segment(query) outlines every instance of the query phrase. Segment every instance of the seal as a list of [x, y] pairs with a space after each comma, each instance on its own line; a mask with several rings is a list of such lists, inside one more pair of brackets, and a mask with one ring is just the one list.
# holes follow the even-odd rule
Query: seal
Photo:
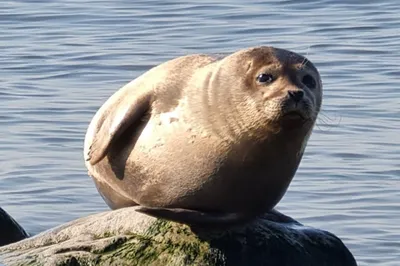
[[93, 117], [86, 134], [84, 149], [85, 164], [100, 194], [112, 209], [139, 205], [138, 211], [158, 217], [190, 224], [216, 224], [249, 220], [274, 208], [283, 196], [297, 170], [320, 109], [322, 98], [322, 82], [317, 69], [308, 59], [291, 51], [271, 47], [261, 46], [241, 50], [222, 58], [205, 55], [186, 55], [158, 65], [121, 88], [108, 99]]

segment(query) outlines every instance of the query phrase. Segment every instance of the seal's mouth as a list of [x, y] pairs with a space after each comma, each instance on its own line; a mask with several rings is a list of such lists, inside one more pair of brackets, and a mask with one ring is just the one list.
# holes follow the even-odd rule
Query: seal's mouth
[[283, 115], [284, 119], [293, 120], [307, 120], [307, 119], [304, 113], [297, 111], [290, 111], [288, 112], [287, 112]]

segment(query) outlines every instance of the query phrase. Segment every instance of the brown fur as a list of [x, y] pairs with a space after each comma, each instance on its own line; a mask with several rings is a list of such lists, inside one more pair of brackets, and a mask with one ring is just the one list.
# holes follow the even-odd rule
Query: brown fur
[[[84, 153], [87, 167], [99, 190], [112, 209], [132, 205], [141, 205], [147, 208], [149, 214], [174, 220], [191, 223], [213, 222], [220, 223], [226, 214], [226, 221], [245, 220], [272, 209], [284, 195], [298, 167], [321, 105], [322, 95], [322, 86], [318, 70], [305, 58], [289, 51], [270, 47], [257, 47], [239, 51], [221, 59], [203, 55], [186, 56], [169, 61], [150, 70], [119, 90], [102, 106], [93, 119], [86, 134]], [[270, 84], [259, 83], [256, 78], [261, 72], [274, 75], [274, 81]], [[288, 96], [288, 92], [302, 90], [305, 95], [297, 104]], [[313, 78], [317, 87], [310, 89], [301, 82], [305, 75]]]

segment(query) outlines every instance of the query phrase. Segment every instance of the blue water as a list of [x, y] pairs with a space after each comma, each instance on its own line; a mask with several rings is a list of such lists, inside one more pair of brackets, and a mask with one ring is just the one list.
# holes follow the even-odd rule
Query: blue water
[[400, 4], [397, 0], [375, 1], [340, 0], [292, 1], [175, 1], [155, 0], [141, 1], [67, 0], [41, 1], [3, 1], [0, 13], [0, 204], [31, 233], [36, 233], [76, 218], [108, 209], [96, 190], [85, 169], [82, 153], [84, 135], [91, 118], [104, 101], [118, 88], [156, 64], [178, 56], [193, 53], [212, 53], [231, 52], [242, 48], [259, 45], [271, 45], [292, 50], [308, 57], [319, 68], [324, 84], [323, 108], [301, 164], [296, 176], [278, 209], [305, 224], [330, 231], [339, 236], [353, 253], [360, 265], [400, 265], [400, 20]]

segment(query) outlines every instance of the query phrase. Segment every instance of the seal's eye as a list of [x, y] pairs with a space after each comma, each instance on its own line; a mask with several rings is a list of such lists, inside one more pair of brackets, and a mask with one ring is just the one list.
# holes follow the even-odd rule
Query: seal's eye
[[308, 75], [305, 75], [302, 79], [302, 83], [308, 87], [308, 88], [313, 89], [316, 87], [316, 82], [314, 78], [310, 75], [306, 74]]
[[267, 74], [263, 73], [264, 74], [259, 74], [256, 79], [258, 82], [263, 83], [271, 83], [274, 79], [274, 78], [271, 74]]

